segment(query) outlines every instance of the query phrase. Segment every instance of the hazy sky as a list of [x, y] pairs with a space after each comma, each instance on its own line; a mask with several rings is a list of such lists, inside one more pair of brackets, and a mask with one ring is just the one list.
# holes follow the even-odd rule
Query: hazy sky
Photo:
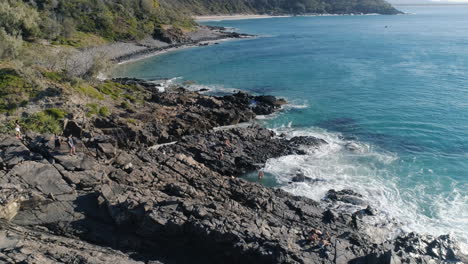
[[391, 3], [398, 4], [405, 4], [422, 3], [420, 4], [427, 3], [468, 3], [468, 0], [387, 0]]

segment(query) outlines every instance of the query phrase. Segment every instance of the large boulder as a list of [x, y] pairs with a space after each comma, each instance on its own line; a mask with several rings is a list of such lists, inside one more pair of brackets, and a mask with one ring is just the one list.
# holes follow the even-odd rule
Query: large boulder
[[63, 179], [61, 174], [59, 172], [53, 165], [45, 163], [41, 163], [33, 161], [26, 161], [21, 164], [16, 166], [3, 177], [0, 181], [2, 183], [10, 183], [19, 185], [26, 189], [35, 190], [46, 195], [52, 194], [53, 195], [57, 195], [73, 193], [74, 191]]
[[21, 203], [25, 198], [23, 195], [23, 189], [17, 185], [7, 184], [0, 184], [0, 219], [4, 219], [8, 221], [12, 220], [18, 212], [20, 208]]
[[96, 161], [91, 157], [85, 153], [78, 152], [77, 155], [72, 155], [62, 154], [54, 155], [53, 159], [54, 158], [56, 162], [63, 166], [66, 170], [71, 171], [81, 171], [92, 170], [94, 169], [96, 165]]
[[[127, 255], [116, 250], [92, 244], [76, 239], [53, 235], [47, 232], [47, 229], [35, 230], [0, 222], [0, 262], [5, 263], [30, 263], [39, 264], [62, 263], [82, 263], [105, 264], [109, 263], [118, 264], [143, 264], [144, 262], [137, 261], [132, 259]], [[151, 263], [157, 264], [161, 262], [155, 261]]]

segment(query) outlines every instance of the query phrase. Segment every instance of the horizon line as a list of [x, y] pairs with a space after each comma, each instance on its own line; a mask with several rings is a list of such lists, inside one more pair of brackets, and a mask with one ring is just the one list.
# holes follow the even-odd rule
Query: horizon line
[[414, 4], [406, 3], [392, 3], [393, 6], [451, 6], [464, 5], [468, 5], [468, 2], [464, 2], [466, 3], [412, 3]]

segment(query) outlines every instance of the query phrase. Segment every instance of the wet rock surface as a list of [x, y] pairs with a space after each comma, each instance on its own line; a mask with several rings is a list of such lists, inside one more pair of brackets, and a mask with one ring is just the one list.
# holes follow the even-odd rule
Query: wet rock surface
[[[452, 238], [448, 236], [434, 237], [411, 234], [403, 234], [393, 239], [375, 241], [380, 225], [371, 226], [367, 220], [379, 214], [378, 209], [369, 207], [362, 197], [351, 190], [329, 191], [326, 201], [317, 202], [307, 198], [294, 196], [280, 189], [270, 188], [246, 181], [238, 176], [261, 168], [267, 159], [292, 154], [303, 154], [306, 147], [309, 151], [328, 143], [321, 139], [310, 137], [285, 138], [256, 125], [224, 127], [250, 121], [258, 114], [271, 113], [279, 109], [285, 101], [272, 97], [257, 97], [242, 93], [221, 97], [215, 97], [182, 90], [168, 93], [149, 92], [147, 105], [131, 117], [138, 115], [145, 121], [137, 125], [122, 122], [121, 116], [98, 118], [88, 127], [80, 141], [77, 155], [70, 156], [67, 149], [53, 149], [48, 135], [30, 136], [21, 141], [10, 137], [0, 138], [0, 242], [0, 261], [7, 263], [444, 263], [466, 263], [467, 259], [460, 252]], [[353, 205], [352, 211], [336, 210], [335, 204]]]

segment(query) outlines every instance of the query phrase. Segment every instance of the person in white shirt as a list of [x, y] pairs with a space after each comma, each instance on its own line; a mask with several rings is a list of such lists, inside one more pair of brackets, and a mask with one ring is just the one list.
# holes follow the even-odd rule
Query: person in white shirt
[[15, 134], [17, 139], [22, 139], [21, 128], [21, 126], [20, 126], [18, 121], [16, 121], [15, 124]]

